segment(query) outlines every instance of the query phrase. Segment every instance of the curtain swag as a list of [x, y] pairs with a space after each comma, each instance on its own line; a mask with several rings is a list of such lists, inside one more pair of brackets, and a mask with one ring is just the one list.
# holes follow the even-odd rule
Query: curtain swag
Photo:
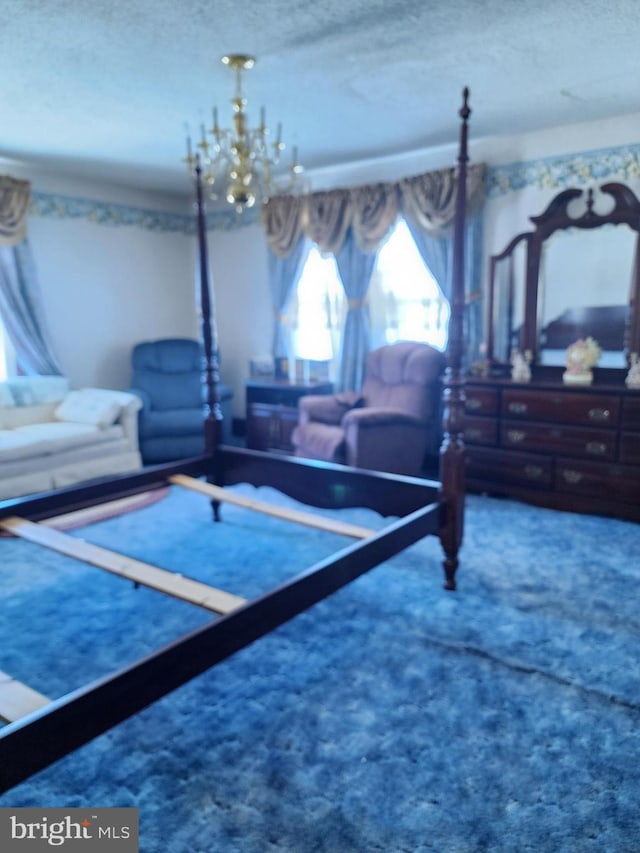
[[[375, 252], [400, 214], [434, 236], [441, 236], [452, 224], [454, 216], [457, 179], [457, 169], [452, 167], [404, 179], [396, 183], [381, 183], [352, 188], [318, 192], [303, 196], [275, 196], [263, 205], [261, 215], [269, 245], [276, 256], [283, 258], [288, 256], [302, 233], [323, 251], [336, 255], [343, 246], [347, 233], [351, 227], [358, 248], [365, 253]], [[481, 206], [484, 195], [484, 164], [474, 164], [469, 167], [467, 174], [467, 195], [469, 211], [473, 212]]]
[[0, 245], [11, 246], [16, 246], [26, 238], [27, 224], [27, 215], [31, 198], [30, 182], [16, 179], [9, 176], [0, 176]]

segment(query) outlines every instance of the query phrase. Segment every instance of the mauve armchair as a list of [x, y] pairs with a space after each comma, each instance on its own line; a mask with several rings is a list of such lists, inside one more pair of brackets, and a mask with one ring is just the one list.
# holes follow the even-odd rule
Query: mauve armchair
[[381, 347], [369, 354], [361, 393], [347, 392], [330, 396], [306, 395], [299, 400], [299, 421], [291, 437], [297, 456], [344, 464], [355, 467], [409, 475], [420, 475], [428, 452], [436, 452], [440, 436], [441, 378], [446, 362], [443, 353], [424, 343], [403, 342]]

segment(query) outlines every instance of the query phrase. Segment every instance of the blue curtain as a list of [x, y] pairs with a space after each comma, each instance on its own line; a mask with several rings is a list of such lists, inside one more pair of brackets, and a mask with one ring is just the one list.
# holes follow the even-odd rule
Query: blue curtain
[[275, 319], [272, 352], [275, 359], [292, 357], [290, 336], [285, 320], [285, 313], [290, 299], [297, 285], [303, 267], [310, 249], [310, 243], [301, 234], [291, 253], [285, 257], [280, 257], [269, 250], [269, 282]]
[[465, 263], [464, 270], [465, 292], [464, 336], [467, 366], [481, 357], [481, 346], [486, 339], [484, 324], [482, 281], [483, 218], [482, 211], [478, 211], [468, 216], [465, 234]]
[[453, 236], [451, 232], [443, 235], [425, 231], [408, 218], [405, 220], [422, 258], [448, 300], [450, 297], [451, 289], [450, 272], [452, 257]]
[[49, 342], [34, 264], [28, 241], [25, 240], [14, 246], [0, 246], [0, 315], [15, 351], [19, 367], [25, 374], [58, 375], [62, 372]]
[[348, 302], [348, 306], [342, 340], [338, 385], [341, 390], [360, 390], [363, 381], [367, 356], [369, 351], [369, 319], [366, 297], [374, 267], [377, 253], [365, 253], [358, 247], [353, 230], [349, 229], [342, 246], [336, 255], [336, 263]]
[[[465, 266], [464, 270], [465, 292], [464, 332], [465, 344], [465, 362], [470, 363], [479, 357], [480, 345], [483, 339], [481, 286], [482, 226], [483, 219], [481, 210], [468, 216], [465, 231]], [[426, 231], [407, 217], [407, 224], [422, 257], [447, 299], [451, 300], [452, 287], [453, 231], [451, 227], [432, 233]]]

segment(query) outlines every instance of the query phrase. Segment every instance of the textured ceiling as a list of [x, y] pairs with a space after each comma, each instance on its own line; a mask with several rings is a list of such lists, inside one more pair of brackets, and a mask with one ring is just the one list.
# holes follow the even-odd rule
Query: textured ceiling
[[322, 0], [315, 2], [204, 0], [0, 0], [0, 157], [51, 165], [57, 170], [105, 176], [118, 183], [185, 193], [187, 189], [180, 159], [184, 153], [185, 124], [195, 129], [215, 104], [228, 124], [233, 77], [218, 61], [225, 52], [248, 52], [258, 57], [246, 80], [247, 107], [255, 122], [261, 103], [267, 106], [267, 124], [283, 121], [285, 142], [298, 145], [306, 169], [384, 156], [451, 143], [457, 138], [461, 87], [471, 87], [474, 137], [513, 134], [640, 111], [640, 2], [636, 0], [399, 0]]

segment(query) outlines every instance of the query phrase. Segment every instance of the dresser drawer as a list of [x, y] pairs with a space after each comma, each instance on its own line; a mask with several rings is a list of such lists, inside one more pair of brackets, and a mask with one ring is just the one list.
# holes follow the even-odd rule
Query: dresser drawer
[[640, 503], [640, 467], [635, 467], [615, 464], [611, 465], [594, 463], [578, 460], [558, 459], [556, 469], [556, 491], [598, 498], [606, 497], [611, 500], [629, 503]]
[[636, 397], [626, 397], [623, 402], [622, 423], [622, 430], [635, 430], [640, 432], [640, 396]]
[[623, 463], [640, 465], [640, 433], [622, 433], [620, 447], [620, 461]]
[[552, 454], [559, 453], [572, 456], [610, 460], [615, 459], [616, 443], [616, 435], [614, 431], [559, 426], [537, 423], [521, 423], [517, 421], [507, 421], [502, 424], [500, 434], [500, 444], [505, 448], [540, 452]]
[[620, 409], [620, 400], [613, 395], [585, 394], [564, 392], [506, 389], [503, 394], [502, 407], [502, 416], [511, 419], [521, 419], [602, 427], [617, 427]]
[[466, 415], [464, 423], [464, 442], [470, 444], [478, 444], [496, 446], [498, 442], [498, 423], [495, 419], [480, 417], [475, 417]]
[[465, 389], [465, 410], [470, 415], [497, 415], [499, 410], [499, 395], [497, 389], [478, 386], [471, 386], [467, 385]]
[[505, 483], [518, 486], [549, 489], [552, 483], [552, 459], [524, 453], [510, 452], [473, 447], [468, 449], [466, 471], [467, 478], [471, 480], [490, 481], [497, 483]]

